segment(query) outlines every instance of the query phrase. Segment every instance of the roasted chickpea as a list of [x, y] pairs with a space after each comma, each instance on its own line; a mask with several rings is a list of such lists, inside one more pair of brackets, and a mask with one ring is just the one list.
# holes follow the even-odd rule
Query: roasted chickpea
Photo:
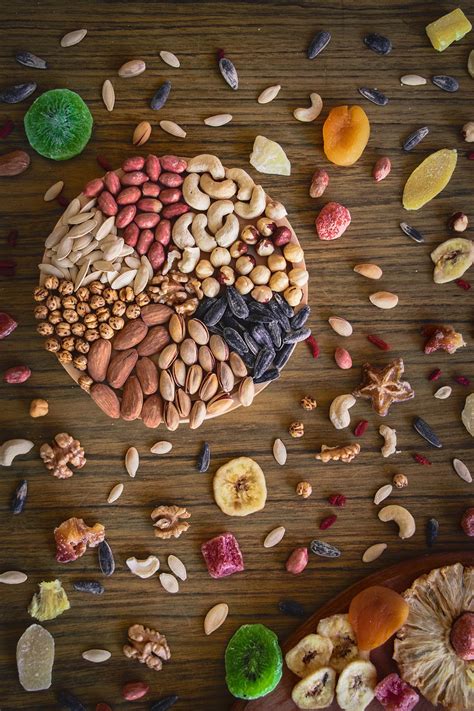
[[81, 337], [84, 335], [86, 328], [85, 324], [79, 322], [77, 323], [72, 324], [71, 329], [72, 334], [76, 336]]
[[253, 269], [249, 275], [250, 279], [252, 280], [255, 285], [264, 285], [268, 283], [271, 275], [270, 269], [263, 265], [258, 265]]
[[269, 282], [269, 286], [273, 291], [278, 292], [283, 292], [288, 288], [289, 284], [289, 280], [288, 275], [282, 271], [278, 271], [273, 273], [271, 277]]
[[45, 305], [40, 305], [35, 308], [34, 313], [35, 319], [40, 320], [46, 319], [49, 313], [49, 311]]
[[87, 367], [87, 359], [85, 355], [77, 355], [73, 360], [73, 364], [75, 368], [81, 371], [85, 371]]
[[89, 289], [91, 294], [102, 294], [103, 291], [105, 287], [105, 285], [98, 280], [94, 280], [89, 286]]
[[235, 267], [237, 272], [242, 275], [249, 275], [255, 266], [256, 262], [254, 257], [251, 255], [243, 255], [236, 260]]
[[217, 247], [210, 253], [210, 261], [213, 267], [219, 267], [230, 264], [231, 260], [231, 256], [229, 250], [225, 248], [221, 247]]
[[105, 299], [100, 295], [94, 294], [91, 298], [89, 304], [90, 302], [91, 309], [96, 310], [105, 306]]
[[77, 312], [73, 309], [70, 309], [66, 308], [63, 312], [63, 317], [65, 321], [71, 324], [76, 322], [79, 320], [79, 316]]
[[141, 292], [140, 294], [136, 295], [135, 299], [135, 303], [139, 306], [141, 307], [145, 306], [149, 304], [151, 300], [149, 296], [146, 292]]
[[134, 301], [135, 297], [135, 295], [132, 287], [130, 286], [129, 286], [121, 288], [119, 294], [120, 298], [122, 301], [130, 303]]
[[64, 280], [59, 283], [58, 292], [63, 296], [71, 294], [74, 292], [74, 283], [68, 280]]
[[195, 269], [196, 276], [200, 279], [204, 279], [211, 276], [214, 272], [214, 268], [210, 261], [203, 259], [198, 262]]
[[122, 317], [125, 312], [127, 307], [125, 303], [123, 301], [119, 300], [113, 304], [112, 309], [112, 315]]
[[[141, 312], [141, 307], [136, 304], [130, 304], [126, 309], [125, 314], [127, 318], [131, 319], [135, 319], [139, 317]], [[110, 316], [110, 313], [105, 320], [108, 320]]]
[[251, 293], [253, 299], [260, 303], [268, 303], [271, 299], [273, 295], [272, 290], [267, 286], [263, 285], [255, 286]]
[[267, 266], [272, 272], [283, 271], [286, 269], [286, 260], [282, 254], [274, 253], [269, 256], [267, 260]]
[[51, 295], [47, 298], [46, 303], [46, 305], [49, 310], [52, 311], [58, 310], [61, 306], [61, 301], [59, 296]]
[[104, 290], [102, 295], [105, 300], [107, 304], [111, 304], [118, 300], [118, 292], [110, 287], [106, 287]]
[[299, 287], [295, 286], [291, 286], [285, 290], [283, 295], [288, 304], [293, 307], [298, 305], [301, 303], [303, 296], [303, 292]]
[[37, 329], [36, 329], [39, 334], [43, 336], [49, 336], [53, 334], [54, 332], [54, 328], [53, 324], [47, 322], [43, 322], [39, 324], [38, 323]]
[[67, 364], [72, 362], [73, 358], [72, 353], [68, 351], [62, 350], [60, 351], [59, 351], [57, 356], [59, 361], [63, 364]]
[[216, 297], [220, 290], [220, 285], [218, 281], [214, 277], [209, 277], [204, 279], [201, 286], [204, 295], [210, 298]]
[[58, 310], [53, 310], [55, 311], [51, 311], [48, 318], [49, 322], [55, 325], [59, 323], [63, 320], [61, 312]]
[[49, 293], [47, 289], [43, 287], [36, 287], [34, 291], [33, 296], [34, 300], [37, 302], [45, 301], [48, 297]]
[[235, 287], [240, 294], [245, 295], [251, 292], [254, 287], [254, 285], [250, 278], [246, 276], [239, 276], [235, 283]]

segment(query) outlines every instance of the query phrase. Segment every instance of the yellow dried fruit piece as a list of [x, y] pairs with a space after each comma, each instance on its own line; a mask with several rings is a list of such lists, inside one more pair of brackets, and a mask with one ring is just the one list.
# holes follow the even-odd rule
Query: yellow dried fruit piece
[[18, 641], [17, 645], [16, 654], [19, 682], [26, 691], [36, 691], [50, 688], [52, 680], [52, 671], [54, 660], [54, 652], [55, 646], [53, 637], [46, 629], [37, 624], [32, 624], [27, 628]]
[[278, 143], [260, 135], [255, 138], [252, 152], [250, 156], [250, 164], [261, 173], [283, 175], [289, 176], [291, 173], [291, 164], [283, 149]]
[[407, 210], [417, 210], [437, 196], [447, 185], [451, 178], [457, 163], [457, 151], [449, 149], [442, 149], [426, 157], [410, 175], [405, 185], [403, 193], [403, 207]]
[[39, 593], [34, 594], [28, 609], [29, 614], [40, 621], [42, 621], [54, 619], [70, 608], [70, 604], [66, 593], [58, 579], [50, 582], [41, 582], [39, 586], [40, 588]]
[[426, 26], [426, 32], [434, 48], [439, 51], [443, 51], [455, 41], [462, 39], [473, 27], [461, 9], [457, 8], [451, 12], [439, 18]]

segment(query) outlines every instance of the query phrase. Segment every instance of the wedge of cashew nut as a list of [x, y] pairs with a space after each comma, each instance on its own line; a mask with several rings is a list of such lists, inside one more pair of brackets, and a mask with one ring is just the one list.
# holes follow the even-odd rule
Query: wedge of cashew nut
[[206, 214], [202, 213], [197, 213], [194, 218], [191, 227], [191, 231], [194, 237], [196, 245], [204, 252], [211, 252], [217, 245], [216, 238], [207, 232], [206, 227], [208, 222]]
[[266, 207], [266, 196], [263, 187], [256, 184], [252, 191], [250, 202], [243, 202], [239, 201], [235, 202], [234, 208], [237, 215], [238, 215], [244, 219], [253, 219], [262, 215]]
[[215, 180], [219, 180], [225, 178], [225, 170], [221, 162], [217, 156], [209, 154], [202, 154], [192, 158], [187, 165], [187, 169], [188, 173], [203, 173], [208, 172]]
[[382, 457], [388, 457], [397, 452], [396, 447], [397, 443], [397, 439], [396, 430], [385, 425], [380, 425], [379, 430], [380, 435], [384, 438], [385, 442], [381, 449]]
[[179, 270], [183, 273], [191, 273], [199, 261], [200, 257], [200, 247], [186, 247], [183, 252], [182, 259], [178, 262], [178, 266]]
[[175, 249], [169, 251], [167, 255], [166, 263], [162, 266], [162, 275], [166, 275], [173, 267], [174, 263], [181, 258], [181, 252]]
[[208, 226], [211, 232], [214, 234], [223, 226], [223, 221], [226, 216], [234, 211], [234, 203], [229, 200], [218, 200], [211, 205], [207, 213], [208, 222]]
[[350, 416], [349, 409], [356, 403], [356, 399], [350, 394], [344, 394], [336, 397], [331, 403], [329, 411], [329, 418], [336, 429], [344, 429], [350, 425]]
[[415, 521], [411, 513], [404, 507], [397, 505], [388, 505], [381, 509], [378, 514], [379, 519], [384, 522], [395, 520], [399, 528], [399, 537], [402, 539], [406, 539], [412, 537], [416, 530], [416, 526]]
[[177, 219], [172, 228], [172, 240], [181, 250], [187, 247], [191, 247], [195, 245], [195, 240], [189, 229], [189, 227], [193, 221], [195, 213], [189, 212], [183, 214]]
[[281, 202], [273, 200], [269, 200], [266, 205], [265, 212], [266, 217], [270, 218], [275, 220], [284, 218], [287, 214], [287, 211], [285, 207]]
[[214, 199], [229, 199], [233, 197], [237, 190], [237, 185], [233, 180], [229, 179], [221, 181], [216, 181], [207, 173], [201, 174], [200, 183], [201, 189], [209, 196]]
[[16, 456], [27, 453], [34, 447], [34, 443], [25, 439], [13, 439], [4, 442], [0, 448], [0, 466], [11, 466], [12, 463]]
[[323, 105], [323, 103], [320, 95], [316, 93], [311, 93], [310, 98], [311, 106], [308, 108], [298, 108], [294, 110], [293, 114], [296, 119], [302, 122], [309, 122], [313, 121], [318, 117], [321, 112]]
[[216, 232], [215, 237], [218, 245], [222, 247], [228, 247], [236, 241], [239, 235], [240, 225], [238, 218], [231, 212], [226, 218], [222, 227]]
[[185, 200], [193, 209], [205, 211], [209, 208], [210, 202], [210, 197], [200, 190], [199, 186], [200, 178], [198, 174], [193, 173], [185, 177], [182, 187], [183, 196]]
[[145, 559], [138, 559], [135, 557], [131, 557], [126, 560], [126, 564], [132, 573], [143, 579], [149, 578], [157, 572], [160, 567], [160, 560], [155, 556], [151, 555]]
[[253, 187], [254, 189], [255, 184], [252, 178], [245, 170], [238, 168], [225, 169], [225, 175], [227, 179], [230, 179], [236, 182], [238, 187], [237, 198], [239, 200], [248, 200], [251, 198]]

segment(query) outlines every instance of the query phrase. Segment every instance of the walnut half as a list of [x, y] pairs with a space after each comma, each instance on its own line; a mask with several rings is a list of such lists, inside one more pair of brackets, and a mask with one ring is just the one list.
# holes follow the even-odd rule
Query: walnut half
[[184, 532], [188, 530], [190, 524], [182, 519], [187, 519], [192, 516], [185, 508], [174, 505], [167, 506], [163, 505], [152, 510], [151, 517], [154, 522], [156, 536], [163, 539], [168, 539], [172, 537], [177, 538]]
[[61, 479], [73, 476], [73, 472], [67, 465], [69, 464], [77, 468], [81, 468], [86, 464], [86, 460], [84, 450], [81, 446], [80, 442], [67, 433], [60, 433], [55, 436], [55, 440], [52, 445], [47, 444], [43, 444], [40, 449], [40, 456], [43, 461], [46, 468], [52, 472], [53, 476]]
[[136, 624], [129, 627], [128, 632], [128, 639], [130, 644], [124, 645], [123, 652], [126, 657], [132, 659], [136, 659], [140, 662], [145, 664], [149, 668], [158, 671], [162, 669], [163, 661], [169, 660], [171, 656], [170, 650], [165, 636], [154, 630], [139, 624]]

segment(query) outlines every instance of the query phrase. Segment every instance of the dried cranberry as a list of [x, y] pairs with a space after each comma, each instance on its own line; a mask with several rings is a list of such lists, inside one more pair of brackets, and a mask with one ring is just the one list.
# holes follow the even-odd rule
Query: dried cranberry
[[382, 339], [374, 334], [368, 334], [367, 337], [368, 340], [379, 348], [384, 351], [389, 351], [392, 347], [386, 342]]
[[325, 518], [320, 522], [319, 526], [320, 530], [325, 530], [331, 527], [335, 523], [337, 519], [337, 515], [333, 514]]
[[431, 374], [428, 376], [428, 380], [433, 381], [434, 381], [438, 380], [441, 376], [442, 375], [442, 371], [438, 368], [434, 370], [433, 370]]
[[369, 423], [367, 420], [361, 420], [356, 426], [354, 430], [354, 434], [356, 437], [360, 437], [364, 434], [368, 427]]
[[467, 387], [470, 385], [470, 381], [467, 377], [460, 375], [458, 375], [453, 378], [455, 382], [463, 386]]
[[328, 497], [328, 501], [330, 505], [343, 508], [346, 505], [347, 497], [341, 494], [333, 494]]
[[427, 466], [431, 466], [431, 462], [428, 458], [423, 455], [416, 453], [413, 456], [414, 460], [420, 464], [423, 465]]
[[471, 283], [466, 280], [459, 278], [455, 280], [455, 283], [462, 289], [466, 291], [470, 289], [471, 287]]
[[305, 339], [311, 351], [312, 355], [312, 357], [316, 359], [319, 356], [320, 352], [319, 346], [315, 339], [313, 335], [312, 335]]

